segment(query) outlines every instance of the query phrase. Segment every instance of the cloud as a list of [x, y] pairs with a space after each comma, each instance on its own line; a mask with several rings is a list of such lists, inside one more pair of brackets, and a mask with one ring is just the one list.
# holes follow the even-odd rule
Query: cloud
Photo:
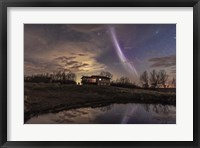
[[151, 66], [152, 67], [169, 67], [176, 66], [176, 55], [172, 55], [170, 56], [161, 57], [153, 58], [149, 59], [149, 61], [153, 63]]
[[58, 46], [63, 43], [72, 42], [86, 42], [91, 40], [91, 35], [86, 33], [75, 30], [70, 27], [67, 27], [67, 25], [57, 24], [25, 24], [24, 27], [24, 42], [25, 54], [28, 53], [33, 53], [36, 51], [40, 52], [45, 52], [53, 49], [53, 48]]
[[75, 58], [75, 56], [69, 57], [64, 56], [60, 56], [60, 57], [55, 58], [55, 60], [66, 61], [71, 60]]
[[24, 53], [25, 61], [31, 63], [32, 66], [25, 66], [25, 73], [28, 74], [38, 72], [35, 70], [36, 66], [38, 71], [45, 71], [47, 72], [59, 70], [73, 68], [74, 72], [85, 71], [96, 71], [101, 68], [106, 66], [102, 63], [97, 60], [99, 55], [101, 55], [108, 46], [107, 43], [109, 40], [104, 37], [100, 37], [95, 34], [99, 31], [105, 30], [106, 25], [79, 25], [53, 24], [25, 24], [24, 27]]
[[172, 66], [174, 67], [171, 67], [171, 74], [176, 74], [176, 66]]
[[80, 56], [86, 56], [88, 54], [79, 53], [81, 54], [77, 54]]
[[[62, 70], [68, 71], [70, 70], [76, 73], [86, 72], [97, 72], [105, 66], [102, 64], [96, 60], [102, 51], [101, 49], [94, 40], [94, 38], [89, 42], [90, 39], [89, 34], [82, 33], [72, 29], [58, 25], [57, 27], [50, 25], [51, 26], [41, 25], [35, 26], [31, 25], [29, 26], [25, 26], [25, 45], [24, 54], [25, 60], [24, 58], [25, 74], [29, 75], [36, 73], [47, 73], [54, 72]], [[79, 36], [82, 35], [82, 37]]]
[[84, 70], [85, 67], [91, 65], [86, 62], [79, 61], [76, 59], [77, 58], [73, 56], [69, 57], [64, 56], [60, 56], [60, 57], [55, 58], [52, 63], [52, 64], [56, 63], [59, 64], [60, 68], [59, 66], [59, 70], [66, 70], [64, 71], [68, 70], [77, 72], [80, 71]]
[[76, 56], [78, 55], [79, 56], [87, 56], [87, 54], [83, 53], [76, 53], [72, 52], [71, 54], [72, 54]]
[[171, 72], [172, 74], [176, 74], [176, 69], [172, 69]]
[[88, 63], [80, 63], [76, 64], [70, 67], [72, 69], [80, 70], [78, 69], [83, 68], [89, 65]]
[[69, 25], [66, 25], [66, 27], [68, 27], [76, 31], [80, 32], [87, 33], [100, 30], [104, 29], [106, 25], [102, 24], [89, 24], [85, 25], [81, 24], [73, 24]]
[[[60, 71], [71, 71], [76, 73], [80, 75], [87, 73], [97, 73], [105, 67], [104, 64], [99, 63], [96, 59], [99, 53], [95, 52], [91, 52], [91, 50], [87, 50], [84, 51], [84, 46], [83, 45], [80, 49], [80, 46], [75, 46], [75, 45], [71, 47], [69, 46], [62, 46], [60, 45], [57, 51], [56, 49], [50, 51], [45, 54], [40, 54], [32, 55], [25, 57], [25, 64], [24, 62], [25, 68], [25, 74], [46, 73], [48, 73]], [[66, 48], [69, 49], [67, 48], [72, 49], [74, 50], [65, 50]], [[69, 51], [71, 51], [77, 54], [74, 54]], [[83, 51], [86, 52], [83, 55]]]

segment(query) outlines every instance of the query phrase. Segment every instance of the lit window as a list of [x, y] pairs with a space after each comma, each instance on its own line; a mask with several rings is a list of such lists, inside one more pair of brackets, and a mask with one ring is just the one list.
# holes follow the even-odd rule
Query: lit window
[[99, 78], [99, 81], [101, 81], [101, 78]]

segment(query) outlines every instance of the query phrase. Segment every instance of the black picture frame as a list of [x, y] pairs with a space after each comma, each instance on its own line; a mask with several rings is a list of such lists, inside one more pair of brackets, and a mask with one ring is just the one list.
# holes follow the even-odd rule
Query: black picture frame
[[[15, 148], [28, 147], [171, 147], [169, 148], [178, 147], [190, 148], [200, 147], [200, 127], [199, 129], [200, 120], [199, 116], [200, 116], [199, 89], [200, 79], [199, 81], [200, 70], [199, 66], [200, 66], [200, 28], [200, 4], [199, 0], [94, 0], [32, 0], [1, 0], [0, 5], [0, 9], [1, 13], [0, 18], [1, 22], [0, 31], [1, 36], [0, 37], [1, 48], [0, 53], [0, 145], [2, 148], [17, 147]], [[94, 141], [90, 142], [89, 141], [83, 142], [77, 141], [73, 142], [69, 141], [68, 142], [64, 141], [60, 142], [50, 141], [14, 141], [7, 141], [7, 8], [9, 7], [193, 7], [193, 70], [194, 68], [193, 75], [193, 113], [193, 141], [154, 141], [150, 142], [146, 141], [141, 141], [123, 142], [121, 141], [115, 142], [110, 141], [104, 142], [105, 141], [99, 142]]]

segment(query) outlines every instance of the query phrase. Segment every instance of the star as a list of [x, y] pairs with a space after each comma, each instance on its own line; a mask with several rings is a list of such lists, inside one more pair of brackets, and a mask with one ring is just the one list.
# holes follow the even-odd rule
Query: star
[[102, 34], [99, 32], [96, 34], [99, 36]]
[[160, 33], [159, 32], [158, 29], [155, 33], [156, 34]]

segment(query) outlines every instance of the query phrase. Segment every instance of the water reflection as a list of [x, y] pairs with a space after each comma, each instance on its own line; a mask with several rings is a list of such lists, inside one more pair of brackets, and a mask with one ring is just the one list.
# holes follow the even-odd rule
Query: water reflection
[[108, 106], [93, 108], [90, 107], [86, 108], [82, 108], [62, 111], [57, 113], [50, 113], [31, 118], [31, 119], [26, 122], [29, 124], [82, 124], [86, 123], [93, 124], [175, 124], [176, 122], [176, 107], [174, 106], [165, 105], [157, 104], [138, 104], [131, 103], [127, 104], [113, 104]]

